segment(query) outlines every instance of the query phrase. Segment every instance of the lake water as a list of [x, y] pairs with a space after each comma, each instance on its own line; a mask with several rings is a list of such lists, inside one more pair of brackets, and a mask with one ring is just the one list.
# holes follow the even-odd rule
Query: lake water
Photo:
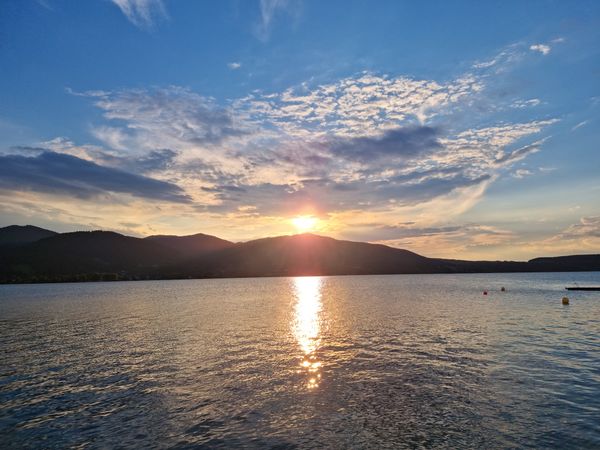
[[[243, 446], [253, 448], [600, 448], [600, 292], [565, 292], [566, 284], [600, 284], [600, 273], [313, 277], [0, 286], [0, 447], [5, 448], [206, 448]], [[563, 295], [570, 296], [570, 306], [561, 305]]]

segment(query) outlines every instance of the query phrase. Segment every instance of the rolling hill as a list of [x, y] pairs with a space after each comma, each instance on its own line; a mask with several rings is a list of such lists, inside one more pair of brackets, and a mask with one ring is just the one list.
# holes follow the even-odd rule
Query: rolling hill
[[199, 233], [192, 235], [185, 236], [163, 235], [155, 235], [147, 237], [143, 240], [154, 242], [173, 250], [183, 257], [187, 257], [191, 258], [208, 252], [212, 252], [229, 248], [235, 245], [234, 243], [214, 236]]
[[178, 259], [174, 252], [156, 243], [111, 232], [101, 231], [77, 232], [58, 234], [28, 244], [9, 249], [0, 255], [0, 275], [4, 280], [12, 278], [28, 280], [59, 279], [94, 273], [111, 274], [125, 273], [136, 276], [146, 275], [161, 266], [172, 264]]
[[0, 239], [7, 243], [0, 247], [0, 282], [34, 282], [190, 278], [286, 276], [311, 275], [402, 274], [500, 272], [571, 271], [600, 270], [600, 255], [581, 255], [537, 258], [527, 262], [497, 261], [471, 261], [429, 258], [409, 251], [376, 244], [346, 241], [310, 234], [266, 238], [238, 244], [209, 235], [171, 236], [162, 235], [138, 238], [105, 231], [76, 232], [60, 234], [34, 227], [13, 227], [0, 228]]
[[259, 239], [239, 244], [206, 257], [186, 261], [185, 265], [179, 265], [175, 272], [181, 272], [193, 277], [244, 277], [267, 276], [325, 275], [390, 273], [430, 273], [439, 267], [436, 261], [406, 250], [392, 248], [382, 245], [345, 241], [309, 234]]
[[0, 247], [5, 247], [9, 246], [13, 247], [34, 242], [44, 238], [53, 236], [59, 233], [30, 225], [21, 226], [15, 225], [0, 228]]

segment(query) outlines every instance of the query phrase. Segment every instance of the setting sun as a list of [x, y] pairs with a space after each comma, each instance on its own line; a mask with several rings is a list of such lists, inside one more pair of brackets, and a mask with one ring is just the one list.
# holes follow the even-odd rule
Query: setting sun
[[291, 220], [292, 223], [296, 228], [299, 232], [308, 232], [314, 230], [317, 224], [318, 220], [316, 217], [310, 216], [298, 216]]
[[458, 1], [254, 0], [179, 1], [171, 0], [0, 0], [0, 345], [0, 448], [199, 448], [488, 448], [600, 448], [600, 150], [600, 0]]

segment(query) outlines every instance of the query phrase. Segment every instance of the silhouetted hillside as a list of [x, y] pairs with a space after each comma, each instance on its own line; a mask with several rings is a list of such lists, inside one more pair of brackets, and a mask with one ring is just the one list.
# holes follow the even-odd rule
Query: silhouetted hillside
[[[17, 230], [11, 244], [0, 249], [0, 282], [76, 281], [138, 279], [286, 276], [305, 275], [386, 274], [564, 271], [600, 271], [600, 255], [580, 255], [549, 258], [537, 258], [527, 262], [495, 261], [469, 261], [427, 258], [409, 251], [375, 244], [345, 241], [309, 234], [268, 238], [237, 244], [204, 234], [185, 236], [153, 236], [143, 239], [125, 236], [112, 232], [96, 231], [58, 234], [34, 227], [8, 227], [1, 230], [10, 235], [12, 229]], [[50, 233], [50, 235], [28, 243], [23, 240]]]
[[157, 243], [136, 238], [124, 236], [113, 232], [94, 231], [90, 232], [77, 232], [60, 234], [23, 246], [11, 249], [0, 256], [0, 272], [4, 280], [15, 278], [19, 280], [38, 279], [65, 279], [79, 275], [99, 273], [104, 274], [116, 274], [125, 273], [129, 275], [144, 276], [154, 272], [160, 267], [175, 263], [180, 259], [176, 252]]
[[445, 273], [484, 273], [507, 272], [525, 272], [536, 271], [530, 267], [527, 262], [501, 261], [470, 261], [462, 260], [440, 259], [436, 259], [441, 268], [440, 272]]
[[0, 246], [16, 246], [26, 244], [37, 241], [44, 238], [56, 235], [56, 232], [30, 225], [21, 226], [17, 225], [13, 225], [1, 228], [0, 229]]
[[188, 261], [185, 266], [179, 266], [175, 272], [180, 272], [193, 277], [235, 277], [313, 275], [418, 273], [432, 273], [438, 267], [437, 262], [406, 250], [397, 249], [381, 245], [344, 241], [308, 234], [260, 239], [237, 245], [219, 252], [206, 258]]
[[532, 259], [528, 263], [529, 267], [534, 267], [541, 271], [584, 271], [595, 270], [600, 271], [600, 255], [594, 254], [586, 254], [582, 255], [577, 255], [554, 257], [544, 257]]
[[217, 251], [234, 246], [234, 243], [214, 236], [199, 233], [192, 235], [185, 236], [163, 235], [155, 235], [145, 238], [145, 240], [155, 242], [178, 252], [181, 256], [191, 258], [200, 254]]

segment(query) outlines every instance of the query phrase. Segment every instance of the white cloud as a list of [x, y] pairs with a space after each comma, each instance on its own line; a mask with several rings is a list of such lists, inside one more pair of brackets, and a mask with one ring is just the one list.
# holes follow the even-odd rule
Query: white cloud
[[216, 104], [213, 99], [201, 96], [187, 89], [173, 87], [146, 90], [138, 89], [109, 92], [92, 92], [80, 94], [93, 98], [97, 107], [103, 111], [106, 119], [126, 122], [127, 126], [98, 126], [93, 129], [95, 136], [111, 148], [118, 149], [128, 149], [132, 152], [163, 148], [183, 147], [187, 149], [194, 147], [205, 148], [222, 143], [230, 138], [242, 136], [249, 132], [240, 121], [236, 119], [231, 109]]
[[511, 107], [519, 109], [538, 106], [541, 104], [541, 100], [536, 98], [532, 98], [534, 99], [524, 100], [518, 100], [514, 101], [511, 105]]
[[527, 53], [527, 47], [520, 43], [514, 43], [503, 48], [492, 58], [474, 63], [471, 67], [482, 77], [493, 76], [507, 71], [525, 57]]
[[580, 122], [571, 128], [571, 131], [574, 131], [582, 127], [587, 125], [589, 122], [589, 120], [585, 120]]
[[533, 172], [527, 169], [518, 169], [513, 173], [513, 177], [520, 179], [524, 178], [528, 176], [533, 175]]
[[600, 238], [600, 216], [591, 216], [587, 217], [582, 217], [579, 222], [568, 227], [560, 233], [559, 237], [564, 239], [585, 238]]
[[489, 225], [467, 224], [463, 225], [450, 225], [434, 227], [420, 227], [415, 225], [394, 227], [380, 227], [378, 231], [383, 229], [385, 238], [377, 240], [378, 243], [403, 248], [408, 248], [421, 254], [434, 257], [452, 257], [458, 254], [466, 254], [472, 257], [477, 257], [477, 252], [485, 251], [490, 248], [507, 244], [517, 238], [513, 232]]
[[551, 120], [539, 121], [470, 129], [459, 133], [454, 137], [440, 140], [449, 151], [443, 158], [462, 160], [473, 168], [489, 168], [493, 166], [502, 166], [522, 159], [531, 153], [538, 152], [544, 140], [537, 141], [511, 151], [507, 150], [508, 147], [525, 137], [541, 132], [544, 128], [557, 122], [556, 118]]
[[230, 68], [232, 70], [236, 70], [240, 68], [241, 68], [242, 64], [238, 62], [231, 62], [227, 64], [228, 68]]
[[37, 3], [41, 6], [49, 10], [53, 10], [53, 7], [49, 4], [47, 0], [37, 0]]
[[[105, 145], [101, 150], [84, 146], [65, 146], [65, 151], [85, 155], [98, 163], [126, 169], [148, 170], [155, 178], [179, 184], [194, 200], [198, 211], [219, 216], [241, 214], [242, 208], [252, 208], [254, 215], [280, 217], [290, 213], [291, 209], [309, 207], [323, 214], [344, 214], [358, 208], [366, 214], [418, 217], [422, 221], [435, 221], [441, 210], [449, 217], [468, 210], [483, 197], [488, 187], [509, 167], [541, 149], [544, 139], [531, 138], [555, 123], [555, 119], [508, 122], [499, 117], [507, 110], [486, 107], [487, 89], [502, 68], [516, 61], [514, 48], [494, 64], [494, 71], [474, 70], [452, 80], [421, 79], [364, 72], [320, 85], [306, 83], [278, 92], [255, 92], [244, 98], [230, 100], [225, 106], [188, 89], [177, 87], [72, 93], [92, 99], [107, 121], [93, 127], [94, 136]], [[531, 99], [521, 101], [531, 106], [541, 100]]]
[[441, 84], [433, 80], [422, 80], [405, 77], [394, 78], [367, 73], [363, 73], [357, 76], [345, 78], [331, 84], [321, 85], [311, 89], [304, 86], [299, 89], [288, 89], [281, 93], [267, 94], [256, 93], [235, 103], [237, 107], [244, 110], [251, 116], [259, 120], [272, 123], [291, 136], [301, 137], [331, 134], [346, 136], [375, 135], [383, 131], [411, 121], [423, 123], [435, 115], [442, 114], [444, 110], [477, 93], [483, 89], [482, 81], [470, 74], [445, 84]]
[[497, 64], [498, 62], [498, 58], [494, 58], [494, 59], [473, 64], [473, 68], [478, 69], [486, 69], [491, 67]]
[[150, 28], [154, 23], [156, 19], [164, 18], [168, 17], [162, 0], [111, 0], [116, 5], [117, 5], [130, 22], [141, 28]]
[[544, 44], [536, 44], [529, 46], [530, 50], [539, 52], [543, 54], [543, 55], [547, 55], [550, 53], [551, 49], [550, 45]]
[[558, 233], [554, 235], [544, 239], [521, 242], [518, 245], [533, 255], [539, 256], [545, 254], [549, 255], [597, 253], [600, 246], [600, 216], [588, 216], [580, 218], [579, 222], [570, 225]]
[[292, 15], [299, 15], [299, 0], [260, 0], [260, 19], [255, 28], [255, 34], [257, 38], [263, 41], [267, 41], [269, 38], [272, 24], [277, 14], [283, 12]]

